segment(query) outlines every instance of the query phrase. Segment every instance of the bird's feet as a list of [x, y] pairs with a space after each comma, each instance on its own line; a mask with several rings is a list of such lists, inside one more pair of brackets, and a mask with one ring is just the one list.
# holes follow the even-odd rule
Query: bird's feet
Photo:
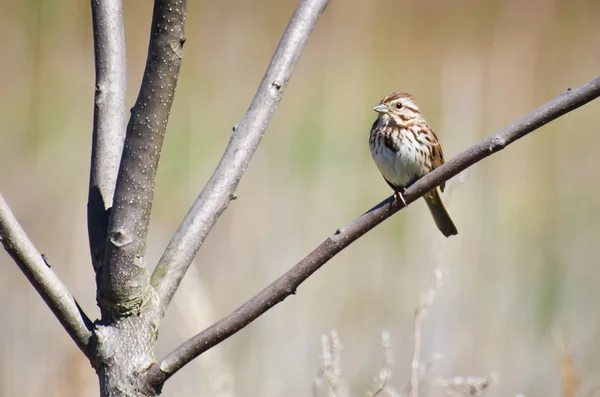
[[[403, 196], [401, 191], [399, 190], [395, 190], [395, 194], [394, 195], [396, 199], [401, 201], [406, 208], [407, 204]], [[403, 188], [402, 190], [404, 190]]]

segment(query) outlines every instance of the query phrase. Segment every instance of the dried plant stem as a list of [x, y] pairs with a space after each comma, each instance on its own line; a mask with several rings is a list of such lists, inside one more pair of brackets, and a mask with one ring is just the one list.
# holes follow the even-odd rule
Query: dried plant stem
[[[414, 326], [414, 330], [413, 334], [414, 340], [414, 348], [411, 369], [411, 397], [419, 397], [420, 362], [422, 346], [422, 324], [428, 313], [429, 309], [435, 300], [437, 289], [441, 286], [442, 280], [442, 272], [439, 265], [439, 260], [437, 260], [432, 271], [427, 291], [421, 296], [421, 302], [415, 311]], [[438, 250], [438, 256], [440, 251], [442, 250]]]

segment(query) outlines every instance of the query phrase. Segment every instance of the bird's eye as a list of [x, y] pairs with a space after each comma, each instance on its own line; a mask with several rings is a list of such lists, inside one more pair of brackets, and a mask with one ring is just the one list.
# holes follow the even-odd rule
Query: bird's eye
[[395, 104], [395, 108], [397, 109], [401, 109], [402, 108], [402, 104], [399, 102]]

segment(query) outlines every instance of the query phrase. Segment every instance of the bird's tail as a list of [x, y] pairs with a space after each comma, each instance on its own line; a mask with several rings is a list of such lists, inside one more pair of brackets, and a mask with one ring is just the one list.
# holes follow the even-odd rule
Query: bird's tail
[[447, 237], [458, 234], [457, 229], [448, 212], [443, 201], [440, 189], [438, 186], [437, 188], [427, 193], [424, 197], [430, 211], [439, 230]]

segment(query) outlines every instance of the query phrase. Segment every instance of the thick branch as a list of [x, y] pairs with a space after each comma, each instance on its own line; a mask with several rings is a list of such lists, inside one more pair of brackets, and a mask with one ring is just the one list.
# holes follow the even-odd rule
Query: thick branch
[[164, 313], [194, 257], [210, 231], [231, 200], [240, 180], [245, 172], [249, 163], [279, 104], [285, 88], [310, 34], [330, 0], [302, 0], [291, 19], [251, 104], [239, 125], [235, 128], [226, 150], [214, 173], [188, 213], [166, 249], [152, 276], [152, 284], [158, 293]]
[[108, 221], [107, 209], [111, 207], [125, 135], [126, 117], [126, 62], [124, 28], [121, 0], [91, 0], [94, 41], [96, 81], [94, 105], [94, 119], [88, 203], [87, 205], [89, 242], [94, 270], [99, 268], [104, 253]]
[[185, 40], [184, 29], [186, 14], [186, 0], [155, 0], [147, 61], [140, 91], [135, 105], [131, 111], [115, 192], [114, 201], [109, 224], [105, 263], [102, 267], [98, 291], [98, 301], [104, 317], [112, 317], [135, 312], [142, 306], [150, 291], [148, 273], [145, 266], [145, 247], [152, 203], [157, 166], [178, 79]]
[[[239, 331], [288, 296], [295, 293], [299, 285], [328, 261], [350, 244], [398, 211], [404, 208], [399, 200], [395, 201], [390, 197], [345, 227], [337, 231], [286, 273], [232, 313], [184, 343], [152, 367], [147, 375], [151, 383], [161, 384], [191, 360]], [[600, 76], [590, 82], [578, 88], [570, 90], [530, 113], [520, 120], [484, 139], [417, 181], [405, 191], [404, 197], [407, 203], [411, 203], [436, 186], [456, 175], [473, 164], [498, 151], [520, 138], [549, 122], [571, 111], [600, 96]]]
[[87, 346], [91, 333], [92, 323], [71, 295], [66, 287], [52, 270], [27, 236], [3, 198], [0, 194], [0, 240], [7, 251], [55, 315], [65, 329], [81, 350], [88, 356]]

